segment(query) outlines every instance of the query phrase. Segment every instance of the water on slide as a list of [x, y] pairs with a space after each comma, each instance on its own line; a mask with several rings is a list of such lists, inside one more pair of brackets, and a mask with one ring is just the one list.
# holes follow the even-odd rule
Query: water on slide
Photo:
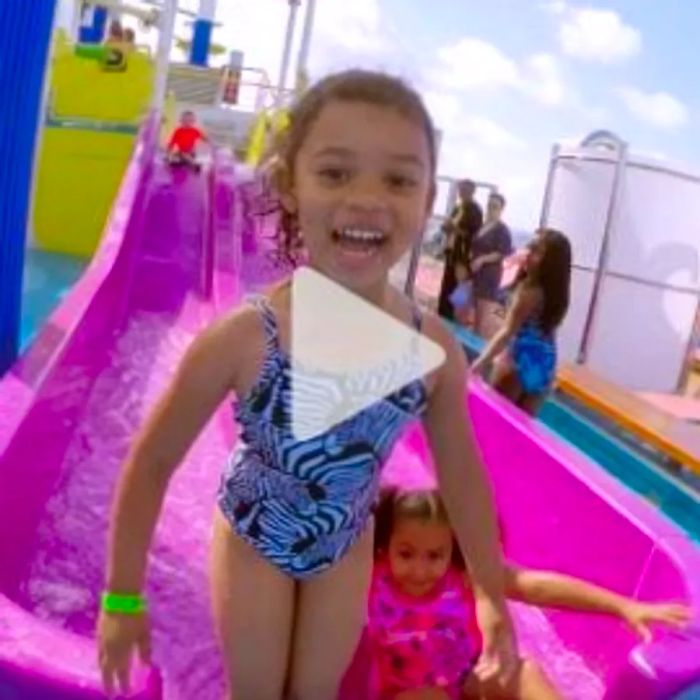
[[[115, 479], [132, 437], [167, 384], [190, 341], [212, 318], [211, 306], [200, 293], [201, 262], [206, 221], [206, 184], [204, 179], [158, 167], [149, 186], [141, 246], [124, 324], [108, 351], [111, 358], [104, 371], [93, 377], [82, 419], [65, 453], [59, 485], [48, 502], [40, 526], [33, 563], [21, 585], [18, 603], [38, 616], [85, 636], [93, 636], [97, 596], [102, 584], [107, 520]], [[207, 594], [207, 548], [216, 487], [230, 447], [214, 419], [197, 441], [171, 483], [154, 542], [149, 570], [149, 592], [153, 617], [159, 621], [154, 630], [156, 661], [165, 673], [166, 697], [173, 700], [219, 698], [223, 696], [222, 673], [219, 654], [211, 631]], [[263, 252], [246, 264], [243, 286], [253, 291], [273, 279], [274, 270]]]

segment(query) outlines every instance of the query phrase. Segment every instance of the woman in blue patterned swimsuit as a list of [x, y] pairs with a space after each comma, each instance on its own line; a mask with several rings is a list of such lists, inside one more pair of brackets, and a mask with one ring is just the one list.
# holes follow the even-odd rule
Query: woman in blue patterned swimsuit
[[[464, 401], [466, 370], [463, 350], [434, 315], [422, 316], [411, 302], [388, 283], [389, 272], [422, 233], [433, 202], [436, 161], [433, 124], [419, 96], [399, 80], [374, 72], [352, 71], [328, 77], [306, 93], [292, 111], [290, 126], [278, 148], [276, 183], [286, 213], [286, 241], [302, 233], [310, 267], [443, 346], [446, 362], [424, 379], [413, 381], [315, 437], [299, 440], [291, 430], [290, 282], [230, 313], [192, 343], [172, 385], [136, 441], [120, 480], [108, 555], [107, 588], [111, 603], [140, 598], [148, 549], [167, 484], [179, 461], [224, 397], [234, 392], [241, 436], [220, 484], [212, 550], [212, 593], [216, 625], [221, 639], [231, 698], [238, 700], [332, 700], [355, 650], [365, 619], [373, 549], [373, 518], [381, 469], [406, 423], [420, 418], [425, 424], [447, 508], [474, 578], [484, 650], [479, 669], [484, 676], [510, 676], [516, 664], [510, 619], [504, 604], [500, 554], [490, 491], [474, 445]], [[100, 663], [107, 687], [125, 678], [132, 651], [148, 647], [147, 616], [119, 614], [105, 605], [97, 625]], [[320, 386], [319, 396], [334, 396], [333, 386]], [[320, 401], [319, 410], [333, 409]]]
[[497, 359], [491, 380], [495, 388], [532, 416], [536, 414], [554, 382], [557, 360], [555, 332], [565, 317], [569, 303], [571, 267], [571, 249], [569, 241], [561, 232], [551, 229], [540, 229], [530, 247], [530, 251], [518, 280], [506, 320], [471, 368], [474, 374], [484, 370], [492, 360]]

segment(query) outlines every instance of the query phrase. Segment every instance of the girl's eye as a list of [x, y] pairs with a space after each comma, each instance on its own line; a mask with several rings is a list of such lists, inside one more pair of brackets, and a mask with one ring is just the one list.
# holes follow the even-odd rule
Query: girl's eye
[[398, 552], [399, 557], [406, 560], [411, 558], [412, 557], [412, 553], [408, 550], [402, 550]]
[[321, 169], [318, 173], [321, 179], [331, 184], [340, 184], [346, 181], [349, 175], [347, 170], [337, 167], [326, 167]]
[[386, 177], [386, 182], [392, 189], [403, 190], [409, 189], [417, 185], [415, 178], [400, 174], [391, 174]]

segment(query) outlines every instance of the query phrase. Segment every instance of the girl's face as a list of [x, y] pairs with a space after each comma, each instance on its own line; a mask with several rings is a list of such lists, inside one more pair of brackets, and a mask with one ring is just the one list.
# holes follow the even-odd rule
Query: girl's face
[[410, 518], [399, 518], [396, 523], [390, 539], [388, 553], [389, 565], [392, 577], [402, 591], [408, 595], [418, 597], [429, 593], [448, 571], [452, 558], [453, 539], [451, 531], [447, 525], [433, 521], [426, 521]]
[[431, 208], [434, 191], [428, 139], [423, 127], [393, 109], [364, 103], [336, 100], [325, 105], [309, 130], [296, 158], [291, 189], [284, 201], [286, 206], [298, 213], [300, 227], [312, 266], [335, 281], [359, 293], [383, 290], [390, 269], [421, 235]]

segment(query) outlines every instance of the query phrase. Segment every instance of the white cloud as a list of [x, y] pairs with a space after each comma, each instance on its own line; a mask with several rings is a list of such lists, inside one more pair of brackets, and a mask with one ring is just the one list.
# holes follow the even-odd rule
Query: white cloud
[[590, 8], [563, 8], [561, 15], [563, 19], [559, 32], [560, 45], [565, 54], [585, 60], [612, 63], [624, 60], [634, 56], [640, 52], [642, 44], [641, 33], [635, 28], [624, 23], [619, 14], [615, 11]]
[[563, 104], [569, 92], [564, 82], [557, 59], [552, 54], [540, 53], [531, 56], [527, 59], [524, 71], [523, 89], [545, 105], [556, 106]]
[[466, 107], [463, 101], [455, 94], [440, 90], [427, 90], [422, 93], [425, 102], [437, 127], [443, 130], [453, 130], [457, 128], [464, 115], [464, 111]]
[[664, 92], [647, 93], [632, 87], [622, 87], [616, 91], [631, 113], [641, 120], [658, 127], [671, 129], [683, 126], [689, 121], [689, 111], [683, 103], [671, 94]]
[[521, 149], [525, 147], [525, 143], [521, 138], [493, 120], [485, 116], [474, 114], [473, 105], [464, 97], [456, 94], [432, 90], [422, 94], [437, 127], [447, 134], [477, 145], [495, 149]]
[[547, 106], [560, 106], [572, 92], [565, 85], [559, 64], [555, 56], [548, 53], [540, 53], [528, 56], [521, 66], [493, 44], [474, 37], [464, 37], [456, 43], [441, 47], [437, 52], [438, 64], [428, 71], [430, 82], [445, 90], [456, 91], [465, 91], [477, 89], [485, 89], [510, 88], [519, 90]]
[[456, 43], [442, 47], [437, 51], [438, 65], [432, 72], [433, 81], [448, 89], [465, 90], [477, 88], [495, 88], [517, 84], [519, 73], [516, 63], [495, 46], [490, 43], [475, 37], [464, 37]]
[[350, 49], [359, 56], [373, 55], [387, 52], [391, 47], [391, 37], [386, 36], [387, 20], [381, 13], [378, 0], [355, 0], [348, 2], [341, 0], [328, 0], [317, 3], [313, 38], [337, 48]]
[[567, 9], [567, 3], [563, 0], [546, 0], [541, 3], [541, 7], [546, 11], [556, 16], [560, 16], [564, 14]]
[[511, 149], [521, 149], [525, 147], [525, 142], [520, 138], [507, 129], [492, 120], [482, 116], [469, 116], [464, 121], [462, 127], [464, 133], [474, 138], [481, 144], [490, 148]]

